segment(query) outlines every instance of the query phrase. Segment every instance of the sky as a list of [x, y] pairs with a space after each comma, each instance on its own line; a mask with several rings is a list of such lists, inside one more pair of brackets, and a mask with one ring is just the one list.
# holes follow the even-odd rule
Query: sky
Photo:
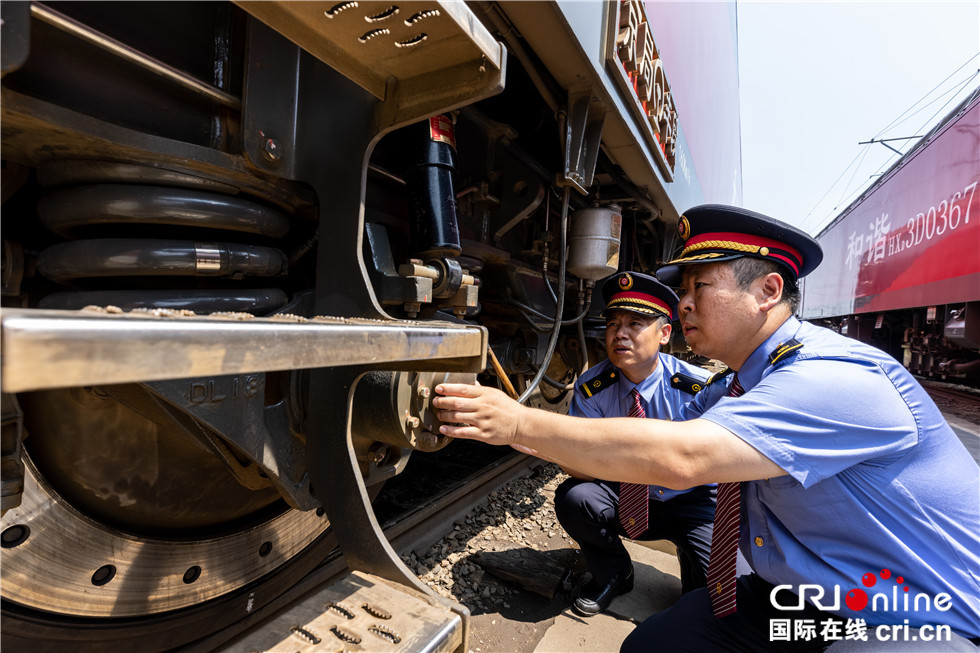
[[[813, 2], [737, 0], [743, 194], [743, 206], [791, 223], [814, 235], [852, 202], [863, 189], [900, 157], [880, 143], [858, 144], [868, 140], [922, 135], [972, 89], [980, 85], [980, 2], [973, 0], [953, 2]], [[905, 153], [918, 139], [892, 141], [888, 144]]]

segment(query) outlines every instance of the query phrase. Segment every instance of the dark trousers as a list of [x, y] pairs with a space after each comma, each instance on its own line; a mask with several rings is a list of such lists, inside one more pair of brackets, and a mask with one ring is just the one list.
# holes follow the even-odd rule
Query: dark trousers
[[[555, 502], [556, 516], [564, 529], [579, 545], [595, 581], [602, 586], [630, 564], [630, 557], [620, 537], [627, 537], [617, 517], [619, 483], [596, 481], [584, 481], [572, 478], [565, 481], [556, 489]], [[687, 592], [699, 587], [704, 587], [709, 558], [716, 499], [716, 488], [702, 486], [667, 501], [650, 500], [649, 529], [636, 539], [643, 540], [669, 539], [677, 548], [681, 570], [682, 592]]]
[[[648, 618], [633, 631], [622, 644], [621, 653], [652, 653], [660, 651], [674, 653], [760, 652], [808, 653], [812, 651], [826, 651], [830, 653], [896, 653], [956, 652], [976, 653], [976, 643], [954, 634], [949, 641], [926, 641], [917, 628], [895, 631], [885, 626], [883, 641], [874, 626], [868, 626], [866, 642], [847, 637], [844, 626], [829, 641], [820, 636], [822, 625], [830, 619], [845, 624], [847, 619], [817, 609], [808, 603], [803, 610], [781, 611], [772, 606], [770, 596], [773, 586], [753, 573], [737, 578], [737, 612], [720, 619], [714, 617], [707, 588], [703, 588], [684, 595], [670, 608]], [[815, 624], [815, 637], [804, 639], [794, 629], [799, 622]], [[771, 622], [788, 621], [789, 631], [785, 641]], [[796, 596], [779, 600], [782, 605], [797, 605]]]

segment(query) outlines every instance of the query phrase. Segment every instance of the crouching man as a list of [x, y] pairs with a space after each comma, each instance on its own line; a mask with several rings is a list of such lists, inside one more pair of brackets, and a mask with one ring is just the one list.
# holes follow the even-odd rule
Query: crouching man
[[[670, 540], [677, 548], [683, 592], [705, 586], [715, 508], [715, 485], [705, 485], [677, 490], [655, 485], [623, 483], [597, 479], [583, 472], [565, 468], [573, 477], [558, 487], [555, 497], [556, 516], [565, 530], [579, 544], [593, 578], [572, 605], [579, 615], [591, 616], [606, 610], [614, 597], [632, 590], [635, 575], [629, 554], [621, 540], [622, 536], [638, 540]], [[582, 417], [628, 417], [670, 420], [685, 419], [684, 409], [707, 379], [706, 371], [659, 351], [670, 342], [672, 319], [676, 317], [677, 294], [651, 276], [633, 272], [625, 272], [609, 278], [601, 288], [606, 307], [602, 314], [606, 321], [605, 345], [608, 358], [589, 370], [576, 387], [569, 414]]]

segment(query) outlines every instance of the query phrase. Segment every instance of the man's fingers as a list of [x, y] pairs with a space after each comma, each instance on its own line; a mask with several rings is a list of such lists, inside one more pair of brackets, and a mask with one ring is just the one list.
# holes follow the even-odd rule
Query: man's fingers
[[464, 439], [473, 439], [476, 435], [478, 430], [468, 425], [448, 424], [444, 424], [440, 426], [440, 433], [449, 437]]
[[438, 396], [434, 397], [432, 402], [434, 407], [440, 411], [470, 412], [474, 411], [478, 408], [474, 402], [469, 397], [451, 396]]
[[468, 384], [446, 383], [440, 383], [435, 389], [437, 394], [442, 395], [464, 397], [475, 397], [479, 395], [480, 387], [475, 385]]
[[471, 417], [473, 416], [463, 412], [444, 410], [436, 411], [436, 416], [439, 421], [446, 423], [466, 423], [467, 417]]

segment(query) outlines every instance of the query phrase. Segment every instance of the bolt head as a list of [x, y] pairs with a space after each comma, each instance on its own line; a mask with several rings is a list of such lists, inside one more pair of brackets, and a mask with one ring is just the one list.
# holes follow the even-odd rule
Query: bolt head
[[371, 449], [370, 454], [372, 462], [379, 463], [383, 461], [386, 456], [388, 451], [388, 447], [382, 445], [376, 446]]
[[275, 163], [279, 162], [282, 158], [283, 150], [281, 143], [276, 139], [272, 138], [265, 138], [262, 144], [261, 150], [263, 158], [270, 162]]

